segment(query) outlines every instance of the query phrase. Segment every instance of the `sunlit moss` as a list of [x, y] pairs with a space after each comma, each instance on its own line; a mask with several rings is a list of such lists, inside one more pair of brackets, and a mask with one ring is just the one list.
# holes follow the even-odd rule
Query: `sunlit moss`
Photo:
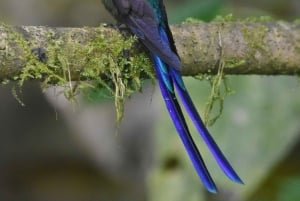
[[233, 14], [229, 14], [227, 15], [223, 15], [225, 16], [219, 15], [218, 15], [211, 21], [216, 22], [234, 22], [238, 20], [238, 19], [233, 16]]
[[[252, 49], [257, 50], [265, 51], [265, 44], [264, 40], [266, 35], [268, 31], [268, 27], [264, 25], [260, 25], [258, 29], [256, 27], [256, 31], [255, 32], [250, 29], [249, 27], [245, 26], [242, 29], [243, 34], [245, 41]], [[254, 55], [255, 54], [251, 55], [254, 56]]]
[[196, 18], [188, 17], [190, 18], [187, 18], [181, 23], [186, 24], [195, 24], [204, 23], [204, 21]]
[[[93, 39], [92, 37], [88, 42], [84, 44], [80, 41], [75, 41], [72, 32], [62, 38], [57, 38], [53, 32], [48, 34], [48, 45], [45, 50], [47, 59], [46, 62], [41, 62], [38, 58], [32, 51], [33, 47], [18, 33], [8, 28], [10, 37], [8, 41], [13, 41], [21, 46], [24, 52], [22, 60], [26, 61], [26, 65], [22, 70], [21, 74], [17, 75], [13, 79], [18, 82], [18, 86], [22, 87], [25, 81], [32, 80], [42, 80], [42, 90], [54, 85], [64, 86], [64, 95], [70, 100], [74, 100], [76, 95], [80, 91], [87, 94], [91, 89], [106, 89], [114, 97], [117, 114], [117, 123], [122, 119], [124, 112], [124, 100], [137, 91], [141, 91], [142, 81], [145, 77], [154, 80], [154, 72], [148, 57], [144, 53], [134, 54], [129, 54], [137, 38], [131, 37], [126, 38], [118, 33], [114, 33], [110, 38], [104, 37], [100, 30]], [[6, 79], [3, 83], [7, 83]]]
[[234, 92], [230, 87], [227, 81], [227, 77], [225, 75], [223, 71], [225, 66], [225, 62], [221, 61], [219, 67], [218, 72], [216, 75], [206, 74], [199, 75], [195, 77], [196, 79], [208, 81], [211, 87], [211, 91], [207, 101], [206, 104], [204, 114], [204, 121], [205, 125], [210, 126], [212, 126], [219, 118], [222, 114], [224, 106], [224, 101], [226, 97], [234, 93]]
[[242, 22], [244, 23], [249, 22], [254, 23], [261, 22], [259, 23], [266, 22], [271, 22], [275, 20], [272, 17], [268, 16], [262, 16], [256, 17], [258, 16], [253, 17], [241, 18], [234, 17], [234, 15], [233, 14], [229, 14], [227, 15], [223, 15], [225, 16], [220, 15], [216, 16], [215, 19], [212, 20], [212, 22]]
[[231, 60], [226, 60], [225, 63], [225, 68], [234, 68], [239, 67], [246, 64], [246, 61], [242, 59], [229, 59]]

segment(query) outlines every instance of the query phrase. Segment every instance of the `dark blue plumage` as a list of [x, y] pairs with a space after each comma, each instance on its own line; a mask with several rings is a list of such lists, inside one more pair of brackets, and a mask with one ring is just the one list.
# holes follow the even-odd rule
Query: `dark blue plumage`
[[198, 174], [207, 190], [213, 193], [217, 193], [217, 188], [211, 177], [199, 152], [191, 136], [181, 109], [175, 94], [175, 88], [182, 102], [198, 131], [214, 156], [217, 162], [226, 175], [233, 181], [239, 183], [243, 183], [229, 163], [209, 133], [202, 121], [188, 93], [181, 76], [180, 72], [181, 68], [181, 64], [168, 23], [167, 17], [164, 5], [162, 0], [102, 0], [107, 9], [111, 12], [118, 21], [128, 26], [129, 28], [149, 50], [152, 55], [157, 76], [162, 95], [164, 99], [171, 118], [174, 124]]

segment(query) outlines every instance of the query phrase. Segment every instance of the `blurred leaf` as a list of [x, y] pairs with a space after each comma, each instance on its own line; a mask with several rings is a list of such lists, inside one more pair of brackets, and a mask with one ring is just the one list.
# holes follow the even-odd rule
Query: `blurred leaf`
[[[244, 76], [232, 76], [229, 80], [231, 87], [236, 91], [236, 95], [227, 97], [225, 103], [223, 114], [213, 127], [209, 129], [222, 150], [245, 183], [244, 186], [235, 184], [228, 180], [217, 166], [212, 156], [198, 135], [191, 122], [189, 120], [189, 125], [193, 134], [194, 138], [213, 177], [220, 190], [225, 190], [231, 192], [244, 200], [259, 188], [262, 182], [269, 174], [276, 164], [283, 159], [293, 146], [298, 138], [300, 109], [300, 90], [298, 82], [295, 77], [282, 76], [276, 77]], [[170, 119], [165, 111], [161, 124], [157, 132], [157, 150], [157, 154], [160, 158], [158, 164], [159, 169], [155, 171], [154, 178], [160, 175], [159, 179], [153, 184], [161, 184], [157, 186], [153, 185], [154, 191], [156, 196], [172, 192], [183, 193], [175, 196], [181, 198], [185, 196], [185, 200], [190, 200], [190, 196], [195, 196], [192, 192], [198, 192], [199, 199], [203, 199], [203, 195], [199, 190], [202, 186], [201, 182], [195, 171], [173, 126]], [[199, 114], [203, 114], [203, 109], [210, 90], [208, 83], [196, 81], [191, 79], [186, 79], [187, 86], [196, 105], [201, 106]], [[168, 171], [162, 170], [165, 162], [169, 157], [173, 157], [177, 159], [180, 165], [177, 170], [177, 174], [181, 174], [182, 180], [177, 180], [181, 185], [172, 182], [172, 186], [164, 180], [171, 180]], [[182, 188], [187, 188], [185, 192]], [[180, 188], [176, 190], [176, 186]]]
[[212, 20], [216, 16], [218, 12], [221, 8], [223, 4], [223, 0], [190, 0], [183, 3], [185, 4], [180, 4], [177, 8], [169, 12], [170, 23], [179, 23], [183, 21], [187, 18], [190, 17], [200, 19], [206, 21]]
[[86, 103], [91, 104], [97, 104], [101, 103], [110, 102], [114, 101], [114, 97], [112, 96], [110, 91], [108, 89], [104, 88], [100, 89], [96, 88], [92, 88], [85, 92], [84, 99]]
[[300, 186], [300, 177], [296, 177], [298, 178], [291, 178], [282, 184], [281, 191], [280, 189], [278, 200], [281, 201], [295, 201], [299, 199], [300, 197], [300, 190], [299, 192]]

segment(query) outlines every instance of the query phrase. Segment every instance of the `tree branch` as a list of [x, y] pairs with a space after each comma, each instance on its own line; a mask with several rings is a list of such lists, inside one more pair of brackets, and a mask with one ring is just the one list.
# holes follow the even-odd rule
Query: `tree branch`
[[[272, 75], [292, 75], [300, 73], [300, 25], [296, 23], [278, 22], [255, 23], [229, 22], [224, 23], [205, 23], [185, 24], [172, 26], [172, 30], [178, 51], [184, 67], [183, 72], [184, 75], [195, 75], [201, 73], [208, 73], [215, 74], [221, 63], [223, 65], [225, 74], [249, 74]], [[13, 27], [0, 25], [0, 80], [9, 79], [19, 75], [21, 71], [29, 62], [29, 51], [33, 51], [38, 54], [40, 60], [47, 63], [47, 58], [54, 53], [49, 52], [49, 47], [55, 43], [59, 43], [61, 47], [67, 47], [76, 44], [87, 44], [100, 33], [105, 40], [117, 34], [115, 29], [108, 27], [104, 27], [92, 28], [88, 27], [76, 28], [58, 28], [26, 26]], [[82, 60], [83, 55], [74, 53], [72, 59], [76, 62]], [[82, 67], [71, 65], [69, 67], [72, 74]], [[55, 54], [66, 54], [68, 48], [63, 48]]]

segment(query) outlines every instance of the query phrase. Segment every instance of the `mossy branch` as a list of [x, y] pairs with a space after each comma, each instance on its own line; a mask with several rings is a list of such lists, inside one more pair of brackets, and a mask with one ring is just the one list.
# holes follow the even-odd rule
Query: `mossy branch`
[[[172, 26], [172, 29], [178, 50], [182, 60], [184, 75], [196, 75], [201, 73], [216, 74], [218, 70], [219, 62], [224, 62], [224, 74], [249, 74], [272, 75], [292, 75], [300, 73], [300, 27], [299, 23], [275, 22], [214, 22], [212, 23], [194, 23]], [[107, 64], [102, 60], [93, 57], [100, 57], [96, 51], [90, 52], [96, 45], [99, 49], [104, 44], [99, 44], [99, 35], [103, 41], [112, 41], [111, 37], [119, 37], [118, 31], [112, 28], [103, 26], [96, 28], [87, 27], [77, 28], [63, 28], [24, 26], [12, 27], [1, 25], [0, 27], [0, 80], [10, 80], [19, 77], [25, 67], [29, 64], [33, 68], [37, 65], [37, 61], [33, 61], [35, 58], [30, 54], [33, 50], [40, 56], [40, 60], [44, 62], [46, 71], [48, 66], [53, 67], [57, 71], [54, 75], [66, 76], [64, 70], [59, 69], [67, 66], [70, 74], [69, 78], [77, 80], [80, 73], [86, 66], [94, 65], [98, 65], [102, 66]], [[137, 52], [143, 52], [141, 46], [136, 45], [125, 57], [129, 57]], [[47, 72], [40, 72], [40, 77], [34, 77], [43, 79], [47, 78]], [[221, 59], [220, 52], [221, 47], [223, 53]], [[222, 47], [219, 46], [221, 39]], [[142, 63], [139, 63], [143, 69]]]
[[[95, 28], [88, 27], [76, 28], [63, 28], [27, 26], [9, 26], [2, 24], [0, 28], [0, 82], [5, 83], [11, 80], [16, 80], [21, 87], [26, 80], [35, 80], [42, 81], [44, 88], [54, 85], [64, 86], [64, 93], [67, 98], [73, 99], [77, 92], [85, 91], [89, 93], [105, 89], [115, 98], [118, 122], [123, 118], [125, 99], [135, 92], [141, 90], [143, 78], [155, 79], [152, 65], [147, 56], [147, 51], [138, 43], [136, 37], [129, 36], [125, 29], [123, 34], [113, 27], [103, 26]], [[205, 117], [208, 124], [213, 123], [219, 114], [213, 118], [209, 118], [214, 102], [219, 101], [222, 109], [223, 100], [228, 91], [226, 87], [225, 95], [220, 94], [220, 83], [226, 74], [294, 75], [300, 75], [300, 24], [296, 22], [292, 23], [249, 20], [230, 22], [224, 18], [211, 23], [192, 22], [171, 27], [179, 54], [183, 64], [183, 75], [195, 76], [201, 74], [217, 75], [211, 80], [213, 90]]]

